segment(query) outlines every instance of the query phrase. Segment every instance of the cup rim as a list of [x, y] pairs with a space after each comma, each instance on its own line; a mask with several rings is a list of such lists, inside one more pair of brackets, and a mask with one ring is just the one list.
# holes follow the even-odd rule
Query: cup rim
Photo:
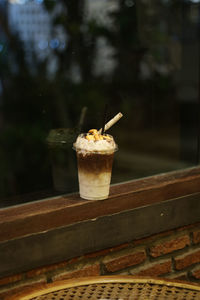
[[114, 149], [104, 150], [91, 150], [91, 151], [87, 149], [81, 148], [77, 148], [75, 144], [77, 143], [73, 143], [73, 145], [72, 149], [76, 151], [84, 152], [93, 153], [100, 153], [98, 154], [107, 153], [113, 153], [117, 151], [118, 151], [118, 146], [119, 145], [115, 144], [116, 145]]
[[[73, 145], [72, 149], [76, 151], [92, 153], [100, 153], [98, 154], [107, 153], [113, 153], [117, 151], [118, 151], [118, 146], [115, 142], [115, 148], [111, 149], [103, 150], [90, 150], [82, 148], [77, 148], [76, 146], [76, 142], [74, 142]], [[88, 133], [81, 133], [77, 136], [80, 137], [84, 136]], [[105, 133], [104, 135], [109, 136], [113, 138], [113, 136], [109, 134]]]

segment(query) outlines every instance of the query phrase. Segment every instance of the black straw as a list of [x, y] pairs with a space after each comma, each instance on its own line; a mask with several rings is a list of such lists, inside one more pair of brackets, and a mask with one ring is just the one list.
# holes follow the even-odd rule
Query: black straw
[[78, 132], [80, 133], [82, 129], [85, 118], [86, 113], [88, 108], [85, 106], [84, 106], [81, 111], [81, 113], [78, 125]]
[[108, 108], [108, 104], [106, 102], [103, 115], [103, 119], [102, 123], [103, 121], [102, 128], [102, 134], [104, 134], [105, 130], [106, 119], [107, 115]]

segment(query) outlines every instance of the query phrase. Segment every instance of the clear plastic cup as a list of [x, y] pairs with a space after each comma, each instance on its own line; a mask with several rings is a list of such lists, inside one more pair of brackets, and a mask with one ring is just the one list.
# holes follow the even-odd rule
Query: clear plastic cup
[[93, 200], [100, 200], [107, 199], [109, 195], [110, 186], [114, 153], [117, 149], [117, 146], [113, 147], [113, 149], [103, 149], [96, 151], [93, 150], [91, 151], [87, 149], [76, 148], [75, 143], [73, 149], [76, 150], [77, 157], [78, 171], [79, 187], [80, 197], [84, 199]]

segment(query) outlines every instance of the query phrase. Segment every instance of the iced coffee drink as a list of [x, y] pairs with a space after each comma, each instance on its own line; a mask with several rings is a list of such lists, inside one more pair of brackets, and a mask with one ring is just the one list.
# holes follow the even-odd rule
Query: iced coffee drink
[[107, 134], [103, 134], [99, 133], [96, 129], [91, 129], [88, 133], [79, 135], [74, 145], [77, 154], [78, 170], [80, 197], [85, 199], [92, 200], [100, 200], [108, 198], [110, 186], [112, 168], [114, 152], [117, 150], [117, 146], [112, 136]]

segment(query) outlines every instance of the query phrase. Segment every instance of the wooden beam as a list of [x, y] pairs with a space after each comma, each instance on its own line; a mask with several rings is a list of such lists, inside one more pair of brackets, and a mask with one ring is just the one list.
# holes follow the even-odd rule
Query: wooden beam
[[109, 198], [105, 200], [95, 201], [90, 201], [81, 199], [78, 194], [73, 194], [34, 202], [7, 208], [0, 210], [0, 241], [4, 241], [53, 229], [83, 221], [89, 220], [99, 217], [113, 214], [140, 207], [157, 203], [170, 199], [200, 192], [200, 167], [195, 167], [181, 171], [168, 173], [154, 176], [138, 180], [135, 180], [112, 186]]

